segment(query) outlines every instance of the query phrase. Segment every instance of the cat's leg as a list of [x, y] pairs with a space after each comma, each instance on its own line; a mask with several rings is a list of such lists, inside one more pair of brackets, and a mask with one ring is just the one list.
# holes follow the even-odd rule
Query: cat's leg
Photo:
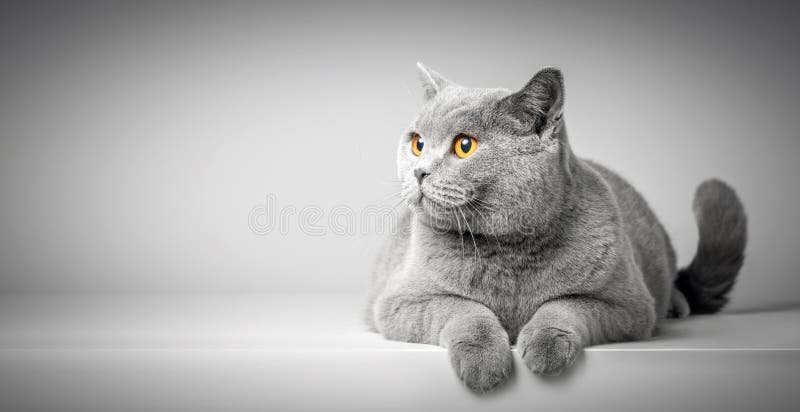
[[504, 382], [513, 372], [513, 363], [508, 336], [495, 314], [487, 307], [474, 301], [451, 295], [401, 295], [381, 297], [376, 304], [375, 322], [380, 332], [388, 339], [439, 345], [447, 349], [452, 364], [458, 377], [473, 391], [485, 392]]
[[613, 304], [590, 297], [574, 296], [548, 301], [541, 306], [520, 332], [517, 342], [518, 350], [528, 368], [535, 373], [546, 375], [557, 375], [571, 365], [584, 347], [609, 342], [646, 339], [651, 336], [656, 320], [655, 312], [652, 306], [644, 303], [627, 307], [617, 304]]

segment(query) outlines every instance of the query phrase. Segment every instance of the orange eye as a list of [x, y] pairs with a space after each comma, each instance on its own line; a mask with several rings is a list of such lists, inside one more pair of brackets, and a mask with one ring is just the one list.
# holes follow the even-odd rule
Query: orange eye
[[421, 156], [424, 145], [424, 140], [420, 135], [416, 134], [414, 134], [412, 139], [411, 142], [412, 153], [416, 156]]
[[474, 153], [477, 148], [478, 143], [476, 139], [472, 137], [464, 135], [458, 135], [454, 141], [454, 151], [457, 156], [462, 159], [466, 158], [470, 156]]

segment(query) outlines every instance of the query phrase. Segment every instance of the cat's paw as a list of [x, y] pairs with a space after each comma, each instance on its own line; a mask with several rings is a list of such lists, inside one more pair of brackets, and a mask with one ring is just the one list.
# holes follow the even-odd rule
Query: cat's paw
[[492, 340], [480, 341], [458, 341], [451, 344], [448, 349], [451, 362], [460, 380], [472, 391], [482, 393], [492, 390], [507, 380], [513, 372], [513, 358], [507, 339], [503, 341]]
[[579, 337], [574, 333], [556, 328], [549, 327], [534, 330], [530, 335], [520, 337], [518, 346], [526, 366], [533, 372], [538, 374], [552, 376], [560, 374], [574, 362], [580, 352], [581, 348]]

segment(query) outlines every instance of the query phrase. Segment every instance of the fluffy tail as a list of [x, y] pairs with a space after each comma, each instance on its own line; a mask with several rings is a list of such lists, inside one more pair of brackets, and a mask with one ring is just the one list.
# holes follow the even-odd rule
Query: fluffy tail
[[678, 290], [683, 293], [689, 304], [692, 314], [715, 313], [728, 303], [727, 295], [733, 287], [738, 273], [743, 263], [747, 234], [746, 217], [742, 203], [732, 188], [720, 180], [713, 179], [703, 182], [697, 189], [694, 200], [693, 209], [699, 229], [699, 243], [695, 257], [689, 266], [679, 271], [676, 283]]

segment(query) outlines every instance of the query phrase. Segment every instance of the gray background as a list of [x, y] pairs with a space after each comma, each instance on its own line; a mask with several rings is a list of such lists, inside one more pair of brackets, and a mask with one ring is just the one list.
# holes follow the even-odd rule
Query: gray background
[[349, 3], [235, 4], [88, 3], [0, 6], [0, 293], [79, 293], [362, 292], [379, 236], [371, 234], [309, 236], [294, 223], [286, 234], [255, 235], [248, 226], [248, 213], [273, 193], [279, 206], [331, 208], [343, 204], [357, 211], [371, 204], [393, 204], [386, 200], [395, 190], [395, 142], [421, 102], [413, 63], [420, 60], [462, 85], [521, 87], [540, 66], [555, 65], [564, 69], [567, 91], [566, 114], [574, 151], [609, 165], [629, 178], [647, 197], [673, 237], [681, 263], [692, 258], [697, 235], [690, 207], [694, 187], [705, 177], [722, 177], [738, 190], [749, 213], [751, 237], [747, 262], [734, 296], [734, 302], [782, 302], [795, 299], [800, 283], [798, 208], [800, 74], [800, 9], [797, 4], [735, 3], [577, 3], [564, 1], [538, 4], [458, 3], [353, 4]]

